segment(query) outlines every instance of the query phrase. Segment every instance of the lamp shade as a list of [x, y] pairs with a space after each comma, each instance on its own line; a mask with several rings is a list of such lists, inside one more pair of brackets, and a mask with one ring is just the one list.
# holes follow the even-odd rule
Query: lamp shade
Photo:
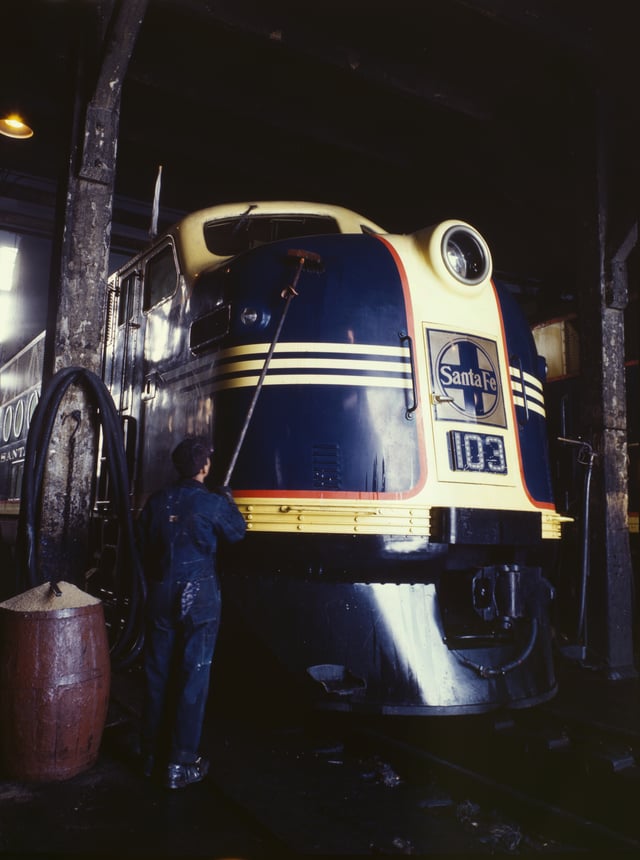
[[32, 137], [34, 133], [32, 129], [16, 114], [13, 114], [0, 118], [0, 134], [13, 138], [20, 139], [26, 139]]

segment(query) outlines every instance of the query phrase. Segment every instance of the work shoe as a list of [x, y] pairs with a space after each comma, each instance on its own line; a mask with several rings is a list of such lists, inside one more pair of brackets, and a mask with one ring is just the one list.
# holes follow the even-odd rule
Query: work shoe
[[205, 778], [209, 769], [209, 761], [200, 756], [191, 764], [170, 763], [167, 768], [164, 786], [171, 789], [182, 788], [195, 783], [199, 782]]

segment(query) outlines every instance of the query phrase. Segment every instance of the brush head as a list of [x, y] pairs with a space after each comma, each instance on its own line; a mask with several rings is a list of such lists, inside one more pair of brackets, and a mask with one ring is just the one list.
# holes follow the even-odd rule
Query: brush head
[[322, 257], [318, 254], [311, 251], [299, 249], [289, 249], [287, 252], [287, 259], [292, 262], [302, 265], [302, 269], [308, 271], [322, 271], [324, 268]]

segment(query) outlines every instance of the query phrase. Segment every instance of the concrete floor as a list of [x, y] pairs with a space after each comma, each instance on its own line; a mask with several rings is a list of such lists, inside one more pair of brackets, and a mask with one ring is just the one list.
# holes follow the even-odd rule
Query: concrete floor
[[202, 783], [173, 792], [141, 776], [136, 750], [138, 733], [139, 677], [116, 675], [112, 680], [112, 700], [98, 760], [89, 770], [63, 782], [36, 783], [0, 782], [0, 857], [7, 858], [39, 857], [54, 860], [65, 858], [243, 858], [396, 854], [465, 856], [490, 850], [457, 819], [451, 801], [383, 778], [378, 764], [349, 761], [330, 736], [310, 736], [295, 719], [256, 720], [212, 707], [201, 746], [212, 762], [209, 775]]
[[224, 795], [212, 779], [179, 791], [169, 791], [142, 777], [137, 756], [137, 723], [135, 715], [112, 699], [98, 759], [93, 767], [66, 781], [41, 783], [0, 782], [0, 857], [78, 858], [225, 857], [259, 857], [286, 856], [285, 848], [232, 799]]
[[[234, 711], [218, 702], [214, 685], [202, 750], [211, 759], [211, 771], [205, 782], [174, 792], [142, 777], [136, 752], [141, 684], [136, 670], [113, 676], [111, 704], [98, 760], [92, 768], [62, 783], [24, 783], [0, 780], [0, 857], [9, 858], [40, 857], [47, 860], [63, 858], [242, 858], [408, 854], [415, 856], [465, 857], [474, 854], [514, 854], [502, 839], [509, 837], [508, 829], [499, 835], [463, 818], [459, 804], [438, 793], [437, 787], [419, 789], [385, 777], [384, 763], [354, 761], [328, 736], [308, 734], [293, 714], [269, 718], [265, 701]], [[609, 684], [586, 672], [566, 672], [554, 708], [576, 709], [606, 723], [613, 720], [637, 734], [640, 726], [640, 687], [637, 681]]]

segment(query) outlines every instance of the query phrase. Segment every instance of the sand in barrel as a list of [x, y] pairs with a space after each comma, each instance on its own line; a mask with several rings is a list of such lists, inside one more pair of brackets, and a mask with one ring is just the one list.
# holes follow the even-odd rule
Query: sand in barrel
[[74, 608], [100, 603], [99, 599], [83, 591], [74, 585], [65, 581], [56, 583], [61, 595], [56, 595], [48, 582], [42, 584], [0, 603], [0, 608], [18, 612], [35, 612]]

